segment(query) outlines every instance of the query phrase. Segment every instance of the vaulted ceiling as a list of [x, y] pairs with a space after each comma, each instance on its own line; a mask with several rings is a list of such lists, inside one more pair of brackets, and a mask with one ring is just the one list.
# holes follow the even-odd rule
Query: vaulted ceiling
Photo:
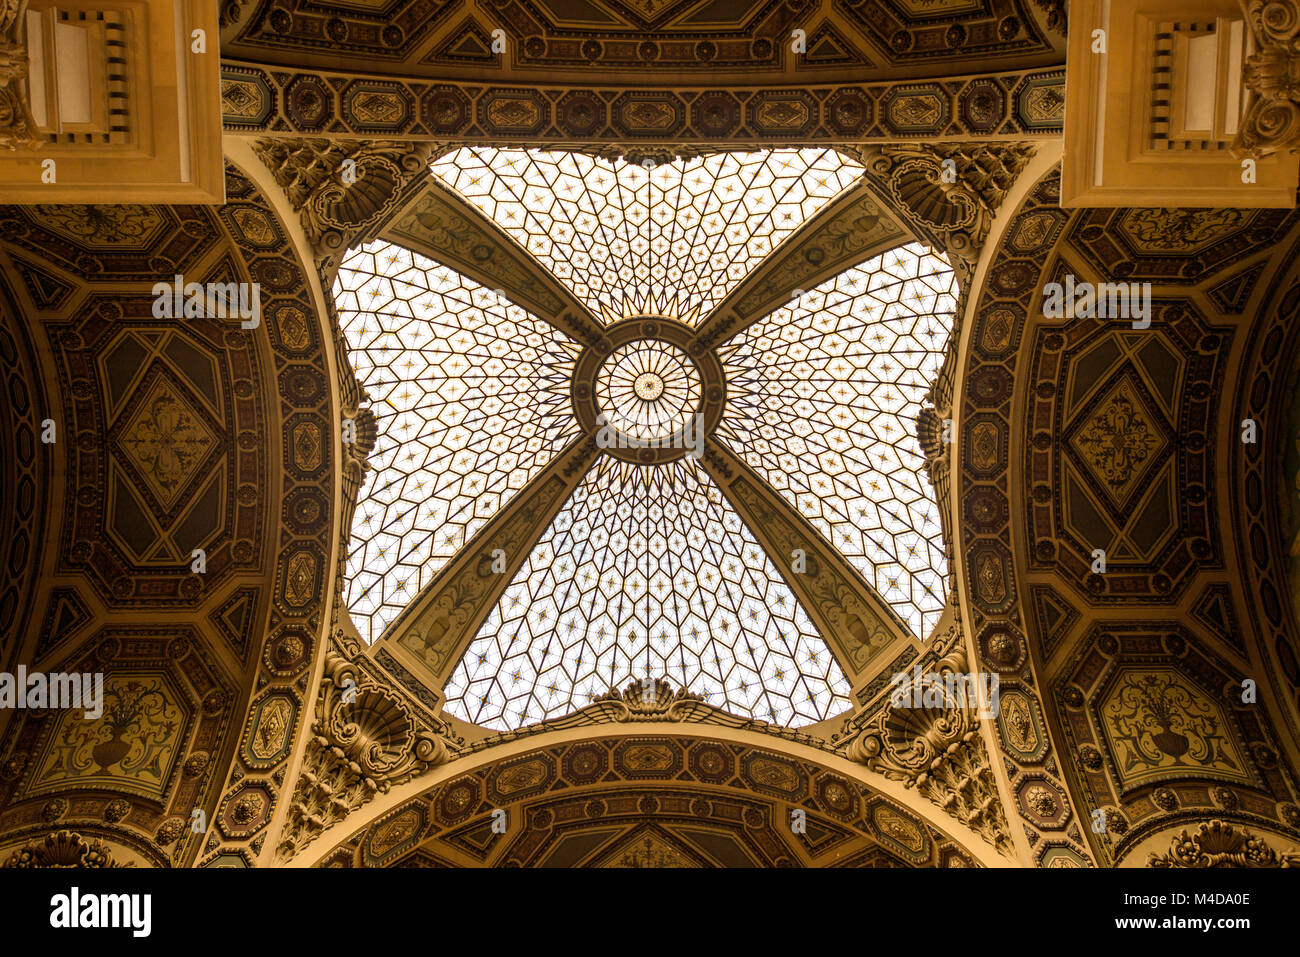
[[[1300, 695], [1295, 558], [1300, 218], [1292, 210], [1060, 209], [1063, 4], [1018, 2], [623, 3], [612, 0], [349, 3], [230, 2], [222, 8], [227, 201], [224, 206], [13, 206], [0, 209], [0, 355], [4, 371], [0, 529], [10, 572], [0, 596], [1, 668], [105, 672], [110, 715], [89, 723], [51, 712], [0, 711], [0, 863], [75, 857], [176, 866], [1128, 866], [1185, 861], [1257, 838], [1278, 851], [1300, 837]], [[453, 670], [528, 552], [499, 583], [480, 584], [492, 546], [537, 540], [597, 455], [594, 444], [566, 435], [529, 487], [472, 522], [406, 613], [371, 630], [345, 598], [358, 509], [389, 442], [339, 284], [373, 243], [392, 243], [510, 301], [545, 333], [590, 346], [606, 328], [585, 296], [429, 164], [452, 164], [460, 144], [499, 147], [505, 142], [654, 164], [743, 146], [840, 147], [856, 173], [699, 319], [701, 355], [746, 329], [779, 337], [779, 304], [910, 243], [929, 246], [953, 268], [953, 335], [925, 401], [922, 480], [939, 505], [950, 586], [916, 635], [863, 572], [724, 443], [713, 443], [701, 469], [767, 555], [806, 546], [818, 571], [784, 584], [831, 648], [851, 690], [846, 708], [792, 730], [667, 683], [611, 689], [522, 729], [478, 726], [449, 703]], [[152, 286], [174, 277], [260, 284], [263, 322], [252, 331], [226, 319], [157, 319]], [[1066, 279], [1151, 283], [1152, 325], [1042, 315], [1042, 287]], [[902, 709], [888, 702], [892, 676], [915, 668], [999, 675], [999, 711]], [[340, 187], [345, 160], [361, 173], [356, 192]], [[788, 51], [792, 29], [807, 29], [807, 54]], [[506, 53], [491, 53], [492, 29], [505, 31]]]
[[892, 0], [880, 3], [851, 0], [454, 0], [378, 0], [371, 2], [287, 0], [231, 0], [222, 10], [223, 55], [230, 59], [337, 71], [340, 61], [354, 63], [370, 74], [486, 81], [512, 77], [514, 82], [591, 83], [651, 87], [665, 83], [696, 82], [703, 67], [713, 82], [768, 85], [946, 76], [1058, 65], [1064, 62], [1064, 4], [1050, 0]]

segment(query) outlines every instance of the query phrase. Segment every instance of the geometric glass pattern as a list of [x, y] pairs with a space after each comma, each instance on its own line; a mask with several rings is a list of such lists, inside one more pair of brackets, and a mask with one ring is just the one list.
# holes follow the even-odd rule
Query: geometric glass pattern
[[604, 419], [603, 423], [636, 440], [646, 440], [669, 436], [684, 426], [699, 404], [701, 384], [694, 362], [684, 352], [668, 343], [656, 340], [641, 340], [628, 343], [615, 350], [604, 362], [597, 376], [597, 404]]
[[720, 349], [728, 377], [728, 400], [719, 429], [720, 437], [779, 492], [872, 583], [919, 638], [928, 637], [945, 603], [947, 567], [937, 506], [916, 435], [916, 420], [924, 397], [940, 371], [955, 315], [956, 278], [946, 262], [917, 244], [900, 247], [835, 276], [740, 333]]
[[599, 316], [602, 304], [615, 308], [677, 296], [682, 314], [697, 306], [708, 312], [787, 236], [863, 173], [863, 167], [832, 149], [787, 149], [718, 153], [647, 169], [635, 163], [615, 162], [577, 152], [463, 147], [435, 161], [432, 171], [510, 235]]
[[649, 468], [607, 457], [601, 457], [551, 524], [470, 645], [446, 686], [448, 711], [461, 718], [495, 729], [512, 728], [567, 713], [635, 677], [665, 677], [730, 711], [791, 727], [815, 722], [846, 709], [849, 685], [834, 657], [762, 548], [704, 470], [690, 457]]
[[[665, 678], [728, 711], [789, 727], [818, 722], [847, 709], [850, 682], [782, 575], [790, 556], [769, 556], [709, 474], [691, 455], [644, 466], [602, 448], [502, 591], [473, 629], [443, 688], [449, 714], [501, 731], [563, 715], [633, 678]], [[839, 550], [920, 638], [929, 635], [944, 605], [947, 570], [939, 516], [915, 432], [921, 404], [943, 361], [956, 307], [954, 274], [944, 260], [913, 243], [847, 269], [735, 334], [712, 354], [691, 355], [655, 335], [620, 341], [581, 384], [605, 423], [632, 439], [650, 442], [676, 433], [702, 406], [707, 368], [724, 367], [727, 393], [715, 434]], [[363, 638], [373, 643], [454, 556], [582, 431], [570, 399], [581, 346], [540, 318], [437, 262], [383, 241], [349, 252], [335, 282], [335, 301], [354, 367], [378, 420], [379, 436], [353, 523], [345, 599]], [[433, 164], [434, 172], [517, 241], [605, 324], [655, 309], [686, 322], [700, 322], [799, 226], [860, 176], [862, 169], [831, 149], [773, 150], [718, 154], [646, 168], [572, 152], [465, 147]]]
[[378, 437], [353, 523], [345, 598], [362, 638], [372, 643], [458, 550], [579, 433], [567, 393], [577, 346], [553, 327], [451, 269], [398, 246], [375, 241], [348, 254], [335, 282], [335, 303], [358, 380], [368, 394], [377, 419]]

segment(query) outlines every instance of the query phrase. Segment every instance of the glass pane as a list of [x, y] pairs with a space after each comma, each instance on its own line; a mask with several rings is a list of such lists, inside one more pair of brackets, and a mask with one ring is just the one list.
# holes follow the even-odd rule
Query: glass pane
[[351, 252], [340, 268], [334, 292], [341, 325], [359, 381], [369, 395], [378, 421], [378, 440], [354, 518], [344, 597], [363, 639], [373, 642], [461, 546], [578, 434], [567, 391], [578, 347], [554, 328], [451, 269], [401, 247], [377, 241]]
[[944, 606], [947, 568], [935, 495], [925, 472], [914, 425], [923, 399], [939, 371], [952, 328], [957, 289], [953, 273], [945, 261], [915, 244], [897, 249], [838, 275], [749, 328], [722, 348], [728, 379], [728, 402], [720, 428], [725, 440], [863, 573], [920, 638], [928, 636]]
[[462, 719], [503, 730], [567, 713], [635, 677], [663, 677], [732, 712], [788, 726], [813, 723], [848, 708], [848, 682], [817, 631], [757, 542], [707, 474], [690, 458], [646, 468], [607, 457], [600, 459], [550, 526], [469, 647], [447, 686], [448, 710]]
[[813, 149], [723, 153], [647, 168], [620, 160], [613, 162], [577, 152], [465, 147], [434, 162], [433, 171], [512, 236], [599, 315], [602, 302], [617, 314], [676, 297], [683, 315], [696, 306], [707, 313], [778, 244], [862, 173], [862, 167], [833, 150]]

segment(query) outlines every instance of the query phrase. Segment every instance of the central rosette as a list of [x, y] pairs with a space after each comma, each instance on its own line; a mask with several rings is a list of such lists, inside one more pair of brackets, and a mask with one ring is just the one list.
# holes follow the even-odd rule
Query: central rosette
[[614, 350], [601, 366], [596, 380], [596, 403], [605, 424], [631, 440], [646, 442], [668, 437], [684, 429], [699, 412], [702, 393], [700, 376], [696, 364], [684, 351], [662, 340], [643, 339], [630, 342]]
[[665, 463], [685, 455], [702, 455], [705, 437], [716, 427], [726, 395], [723, 367], [713, 351], [699, 347], [691, 327], [671, 317], [641, 315], [619, 321], [606, 328], [604, 337], [585, 348], [575, 366], [572, 395], [575, 414], [599, 447], [620, 458], [646, 465]]

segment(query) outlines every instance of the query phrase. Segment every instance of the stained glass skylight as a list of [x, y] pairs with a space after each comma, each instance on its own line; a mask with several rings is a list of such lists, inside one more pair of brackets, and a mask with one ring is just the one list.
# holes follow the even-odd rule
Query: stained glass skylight
[[691, 358], [668, 343], [640, 341], [629, 343], [614, 351], [604, 363], [597, 378], [597, 404], [605, 423], [636, 440], [648, 440], [669, 435], [682, 428], [698, 406], [701, 386], [700, 377]]
[[957, 289], [952, 271], [943, 260], [912, 243], [835, 276], [742, 332], [720, 351], [726, 364], [729, 400], [719, 429], [728, 443], [857, 567], [921, 638], [929, 634], [944, 605], [947, 567], [938, 512], [917, 439], [915, 421], [927, 390], [938, 374], [951, 329]]
[[446, 562], [578, 432], [567, 395], [576, 348], [564, 334], [453, 270], [403, 248], [380, 242], [355, 249], [341, 265], [335, 287], [336, 306], [358, 379], [371, 398], [380, 433], [353, 526], [345, 597], [362, 638], [373, 642]]
[[[552, 326], [446, 266], [380, 241], [349, 253], [335, 284], [336, 303], [354, 365], [379, 419], [379, 437], [353, 525], [345, 598], [363, 638], [374, 642], [455, 555], [582, 431], [570, 395], [584, 394], [623, 436], [652, 442], [676, 432], [709, 394], [716, 434], [851, 561], [919, 636], [927, 637], [943, 606], [947, 570], [938, 514], [914, 432], [922, 398], [937, 374], [951, 330], [956, 285], [947, 264], [918, 245], [904, 246], [834, 276], [707, 353], [691, 344], [692, 330], [775, 248], [859, 177], [863, 169], [831, 150], [790, 149], [718, 154], [646, 168], [576, 153], [466, 147], [437, 161], [434, 172], [522, 245], [605, 324], [614, 344], [598, 358]], [[469, 644], [444, 674], [448, 713], [500, 730], [562, 715], [635, 678], [663, 678], [735, 713], [794, 727], [822, 720], [848, 707], [849, 680], [783, 577], [785, 556], [769, 556], [696, 458], [666, 456], [647, 466], [640, 451], [603, 450], [555, 516], [529, 540], [522, 566], [464, 639]], [[591, 370], [591, 379], [573, 383], [577, 367]]]
[[447, 685], [448, 707], [457, 715], [492, 728], [506, 728], [566, 713], [634, 677], [662, 677], [705, 696], [710, 703], [782, 725], [803, 725], [846, 709], [849, 688], [842, 671], [767, 555], [706, 473], [690, 457], [648, 469], [606, 457], [599, 461], [552, 523], [475, 638]]
[[615, 307], [653, 297], [680, 296], [682, 312], [697, 304], [707, 313], [782, 240], [863, 173], [864, 168], [833, 150], [814, 149], [719, 153], [647, 169], [632, 163], [610, 161], [576, 152], [466, 147], [438, 159], [432, 170], [500, 226], [599, 315], [601, 302]]

